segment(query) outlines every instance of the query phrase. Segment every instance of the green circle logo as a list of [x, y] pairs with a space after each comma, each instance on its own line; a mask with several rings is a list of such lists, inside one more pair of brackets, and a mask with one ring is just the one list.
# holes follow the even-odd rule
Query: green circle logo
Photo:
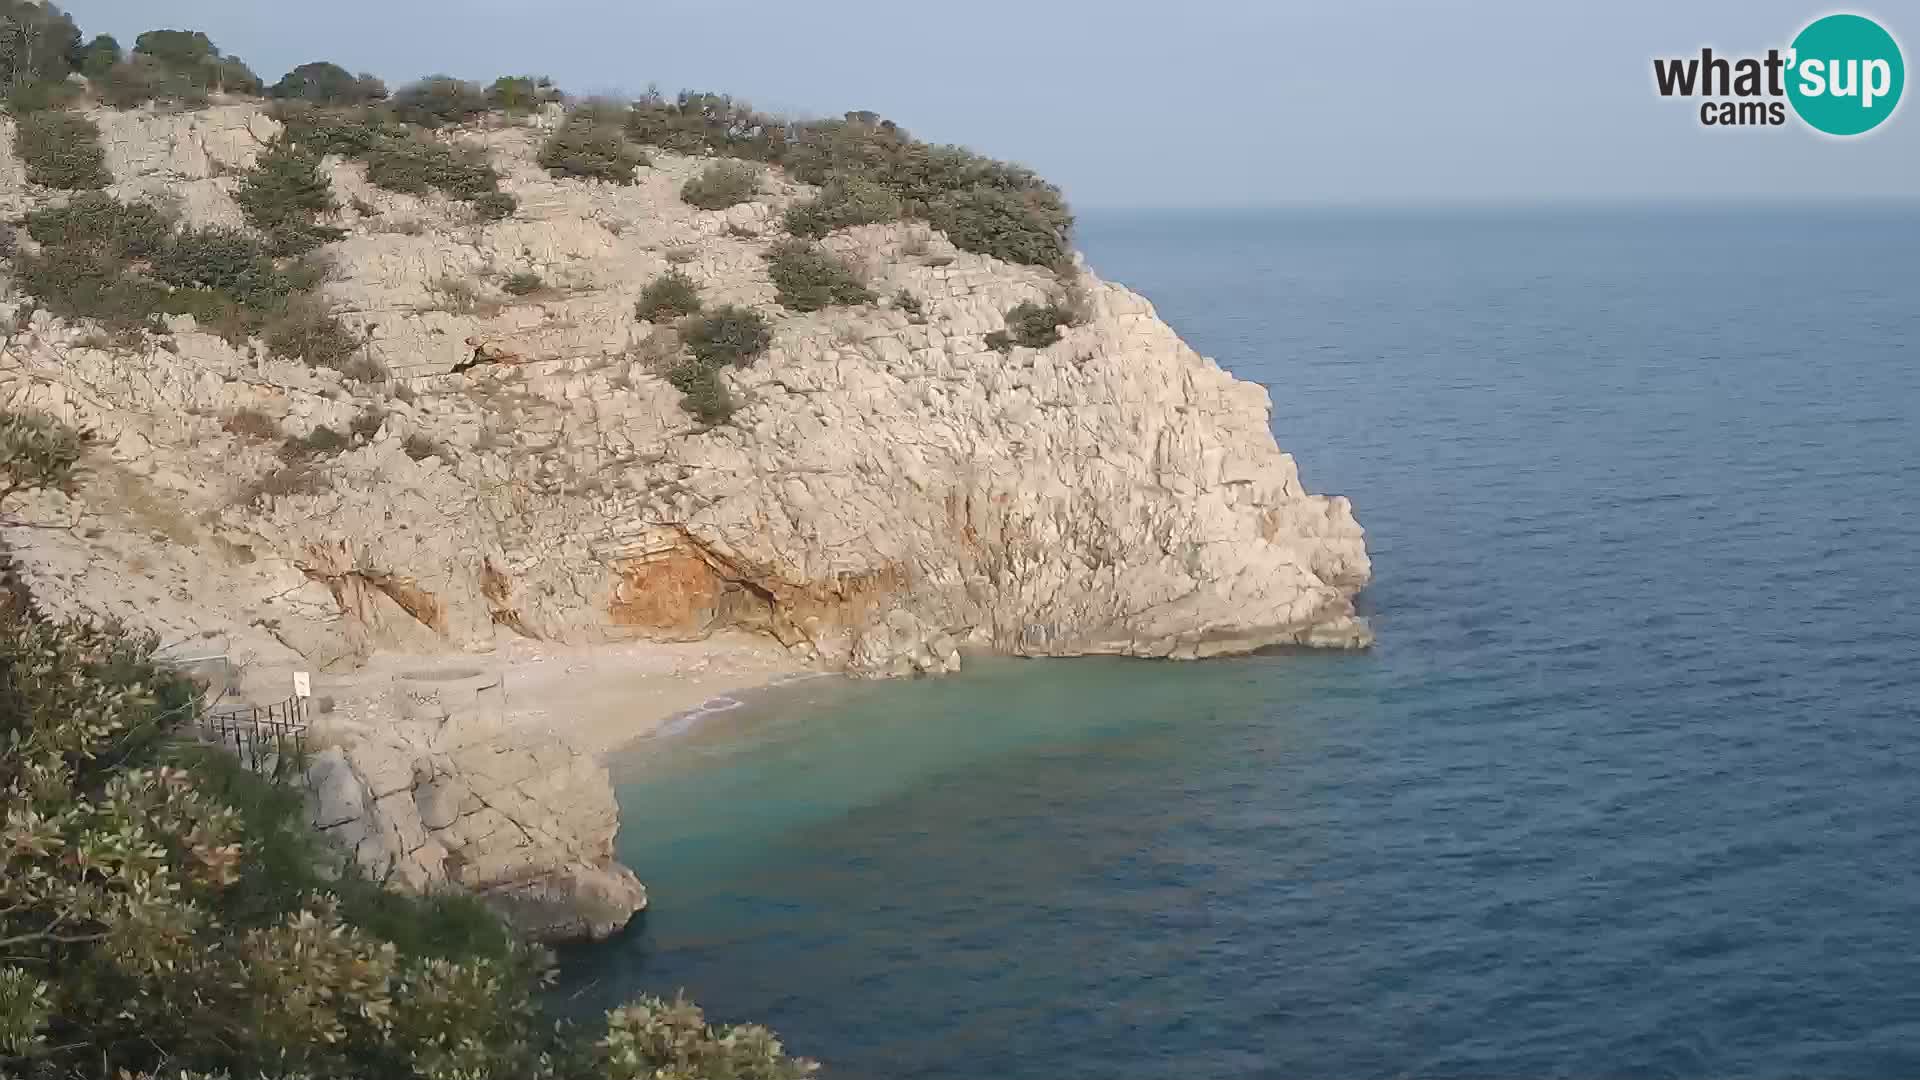
[[1845, 137], [1865, 133], [1885, 121], [1897, 107], [1904, 84], [1904, 66], [1898, 45], [1890, 34], [1873, 20], [1854, 14], [1837, 14], [1820, 18], [1803, 29], [1792, 43], [1788, 96], [1796, 113], [1812, 127], [1828, 134]]

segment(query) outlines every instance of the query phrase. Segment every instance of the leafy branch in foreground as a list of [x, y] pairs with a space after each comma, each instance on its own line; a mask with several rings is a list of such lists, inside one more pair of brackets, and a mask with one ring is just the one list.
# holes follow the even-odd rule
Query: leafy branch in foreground
[[[199, 689], [154, 660], [154, 641], [109, 627], [53, 624], [18, 613], [0, 615], [0, 1075], [45, 1080], [186, 1080], [190, 1077], [410, 1077], [432, 1080], [803, 1080], [817, 1067], [790, 1056], [765, 1028], [711, 1026], [691, 1004], [644, 998], [607, 1014], [597, 1031], [554, 1023], [535, 997], [550, 973], [550, 955], [514, 941], [500, 922], [471, 897], [403, 897], [355, 875], [349, 862], [329, 853], [306, 823], [297, 753], [286, 749], [266, 776], [247, 770], [230, 754], [182, 737]], [[0, 413], [0, 460], [14, 489], [71, 485], [78, 434], [44, 419]]]

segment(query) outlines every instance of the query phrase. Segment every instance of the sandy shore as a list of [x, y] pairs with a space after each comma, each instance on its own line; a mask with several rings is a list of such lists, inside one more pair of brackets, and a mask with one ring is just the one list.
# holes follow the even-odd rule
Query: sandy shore
[[[359, 670], [336, 675], [313, 673], [310, 680], [315, 698], [332, 698], [335, 716], [350, 722], [375, 722], [391, 713], [392, 676], [404, 672], [475, 668], [500, 671], [504, 677], [508, 723], [553, 732], [584, 751], [600, 755], [657, 731], [669, 721], [704, 707], [725, 707], [729, 695], [816, 672], [767, 639], [741, 634], [719, 634], [705, 641], [677, 643], [633, 642], [588, 646], [571, 646], [515, 639], [488, 653], [430, 655], [378, 654]], [[246, 673], [246, 698], [258, 704], [282, 699], [290, 692], [291, 671], [257, 669]]]

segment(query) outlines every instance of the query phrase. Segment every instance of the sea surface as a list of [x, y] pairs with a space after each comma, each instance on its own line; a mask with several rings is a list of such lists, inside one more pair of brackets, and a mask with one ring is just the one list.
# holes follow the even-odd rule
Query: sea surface
[[1093, 267], [1147, 295], [1196, 348], [1273, 391], [1273, 430], [1314, 489], [1352, 497], [1378, 573], [1362, 602], [1380, 638], [1368, 654], [1282, 653], [1200, 663], [980, 660], [954, 678], [881, 684], [801, 682], [643, 745], [617, 760], [624, 857], [652, 887], [653, 909], [615, 943], [569, 953], [565, 992], [581, 1010], [682, 988], [720, 1020], [761, 1019], [841, 1079], [1920, 1076], [1920, 209], [1692, 209], [1088, 214], [1080, 238]]

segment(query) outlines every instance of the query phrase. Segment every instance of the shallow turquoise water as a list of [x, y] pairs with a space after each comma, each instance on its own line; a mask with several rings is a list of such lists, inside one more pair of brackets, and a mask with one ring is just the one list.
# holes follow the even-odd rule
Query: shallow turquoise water
[[1882, 1076], [1920, 1074], [1920, 647], [1919, 214], [1753, 210], [1447, 215], [1137, 215], [1089, 220], [1082, 238], [1099, 270], [1146, 293], [1197, 347], [1274, 388], [1276, 433], [1314, 488], [1353, 496], [1379, 573], [1364, 600], [1382, 643], [1367, 655], [1284, 653], [1204, 663], [979, 660], [948, 680], [885, 684], [803, 682], [621, 759], [622, 855], [653, 888], [654, 909], [620, 941], [570, 955], [568, 989], [581, 1008], [682, 986], [722, 1018], [763, 1018], [841, 1077]]

